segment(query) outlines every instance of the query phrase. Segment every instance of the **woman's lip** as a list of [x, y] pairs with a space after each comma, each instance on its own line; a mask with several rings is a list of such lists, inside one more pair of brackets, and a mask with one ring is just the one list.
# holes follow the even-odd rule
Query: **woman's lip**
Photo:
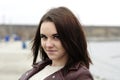
[[52, 53], [58, 51], [56, 50], [46, 50], [47, 52]]
[[47, 52], [56, 52], [58, 50], [47, 50]]

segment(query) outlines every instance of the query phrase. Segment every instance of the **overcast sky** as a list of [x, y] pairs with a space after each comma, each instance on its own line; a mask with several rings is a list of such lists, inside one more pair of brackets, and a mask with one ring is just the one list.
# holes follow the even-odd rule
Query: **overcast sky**
[[74, 13], [79, 19], [83, 25], [109, 25], [120, 26], [120, 0], [0, 0], [0, 23], [3, 24], [38, 24], [42, 15], [48, 10], [51, 8], [60, 6], [64, 6], [67, 7], [73, 11]]

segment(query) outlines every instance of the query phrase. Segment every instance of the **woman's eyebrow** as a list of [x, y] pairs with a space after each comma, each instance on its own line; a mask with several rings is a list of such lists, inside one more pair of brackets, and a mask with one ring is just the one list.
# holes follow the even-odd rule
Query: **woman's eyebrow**
[[40, 34], [41, 38], [42, 37], [46, 36], [44, 34]]
[[56, 33], [51, 36], [59, 36], [58, 33]]
[[[52, 34], [49, 36], [54, 36], [59, 37], [58, 33], [54, 33], [56, 34]], [[40, 35], [41, 37], [45, 37], [46, 35], [41, 33]]]

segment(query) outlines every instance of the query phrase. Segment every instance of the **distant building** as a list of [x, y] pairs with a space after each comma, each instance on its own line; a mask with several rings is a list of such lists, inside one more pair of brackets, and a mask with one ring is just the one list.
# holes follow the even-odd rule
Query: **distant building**
[[37, 28], [37, 26], [35, 25], [0, 25], [0, 35], [2, 38], [7, 35], [9, 34], [12, 38], [13, 37], [16, 35], [20, 37], [22, 37], [20, 38], [24, 40], [33, 38], [34, 34], [35, 36], [35, 32]]
[[[120, 26], [84, 26], [83, 28], [85, 32], [85, 36], [86, 35], [88, 40], [120, 40]], [[9, 25], [11, 24], [5, 25], [6, 24], [2, 25], [4, 24], [0, 25], [0, 34], [1, 38], [2, 38], [9, 34], [10, 36], [17, 35], [20, 37], [21, 37], [22, 40], [26, 40], [30, 39], [29, 40], [33, 39], [34, 36], [37, 29], [37, 25]]]

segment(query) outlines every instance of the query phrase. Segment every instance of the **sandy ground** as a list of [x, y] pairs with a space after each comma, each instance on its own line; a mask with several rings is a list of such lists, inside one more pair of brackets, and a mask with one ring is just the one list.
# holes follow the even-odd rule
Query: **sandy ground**
[[22, 49], [21, 42], [12, 42], [12, 44], [10, 43], [6, 43], [2, 42], [1, 44], [0, 42], [0, 80], [18, 80], [18, 79], [21, 75], [23, 73], [27, 70], [31, 68], [32, 58], [32, 57], [31, 53], [30, 48], [24, 49]]
[[30, 55], [31, 54], [25, 53], [26, 54], [18, 53], [20, 54], [12, 53], [13, 54], [0, 53], [0, 80], [18, 80], [18, 79], [21, 75], [23, 73], [30, 68], [32, 59]]

